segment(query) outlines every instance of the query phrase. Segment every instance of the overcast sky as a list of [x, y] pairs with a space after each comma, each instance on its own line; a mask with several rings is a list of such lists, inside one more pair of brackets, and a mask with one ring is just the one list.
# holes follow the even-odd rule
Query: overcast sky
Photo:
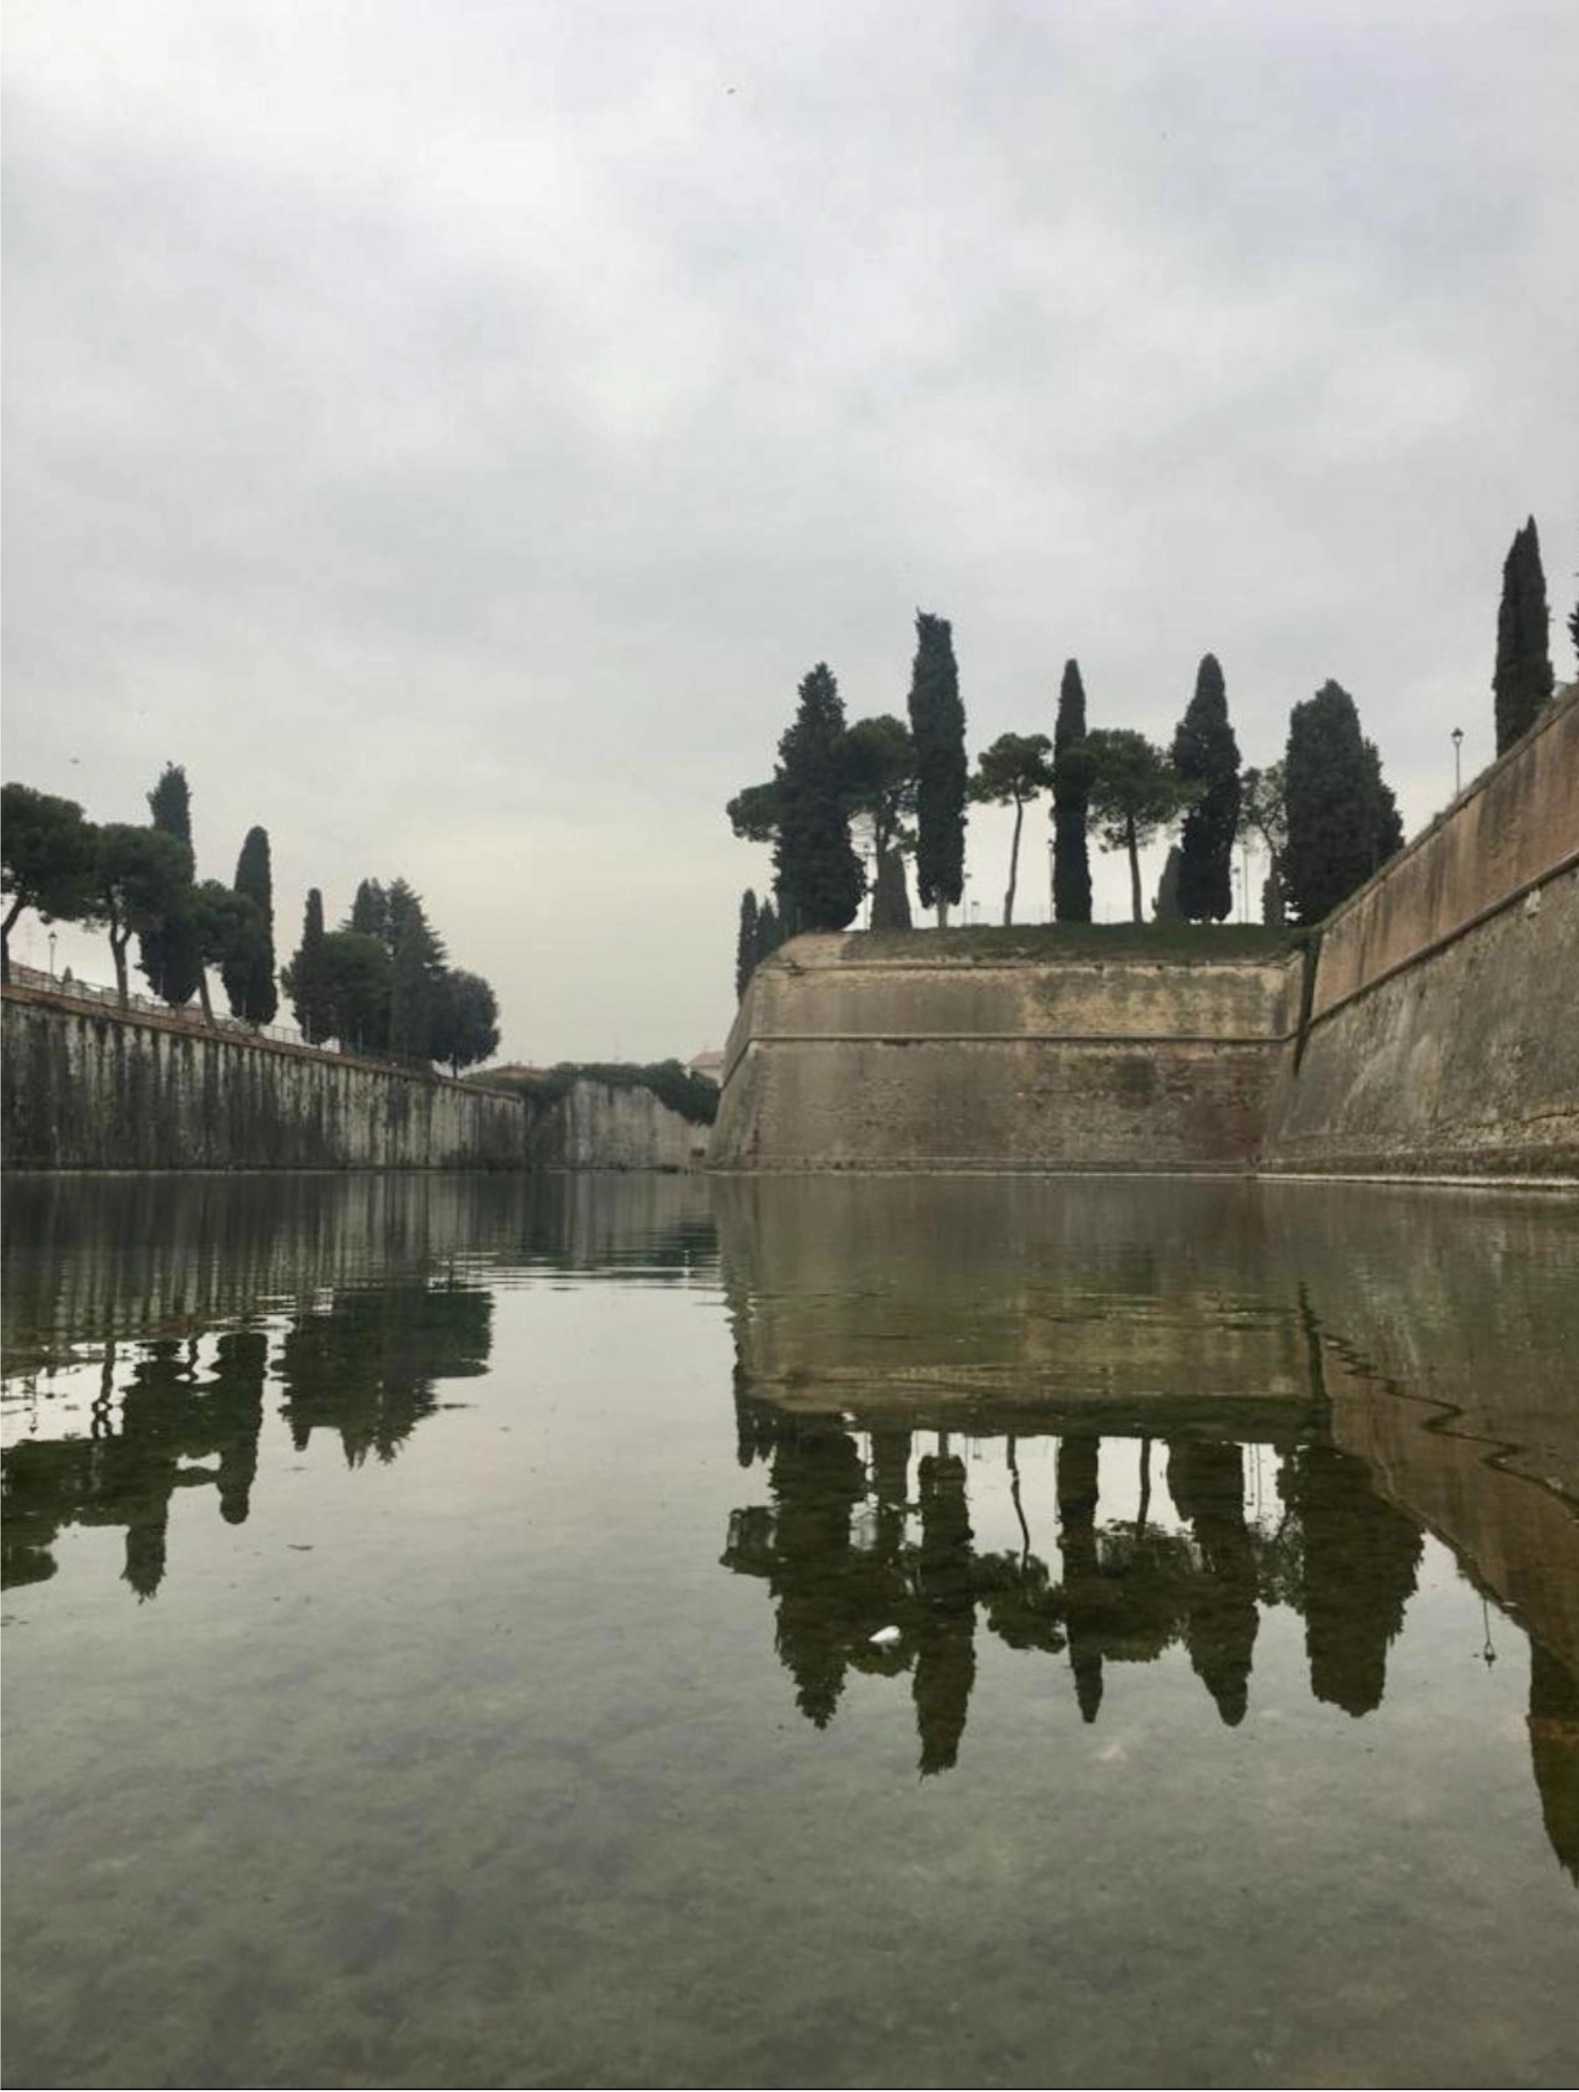
[[[1552, 2], [1139, 0], [775, 0], [775, 5], [403, 0], [321, 5], [225, 0], [11, 0], [5, 138], [5, 775], [79, 799], [94, 819], [137, 819], [167, 757], [188, 768], [200, 875], [229, 878], [249, 824], [272, 835], [280, 958], [294, 948], [309, 884], [337, 920], [362, 874], [411, 879], [460, 962], [495, 982], [510, 1058], [686, 1056], [727, 1031], [739, 891], [768, 881], [768, 853], [731, 838], [722, 804], [769, 770], [802, 673], [826, 658], [852, 715], [904, 709], [917, 605], [953, 618], [972, 753], [1004, 730], [1049, 732], [1062, 661], [1080, 658], [1094, 723], [1171, 734], [1205, 649], [1220, 655], [1244, 759], [1280, 754], [1290, 705], [1333, 675], [1353, 693], [1414, 829], [1450, 794], [1455, 723], [1469, 774], [1492, 754], [1489, 684], [1502, 556], [1527, 512], [1540, 521], [1561, 677], [1579, 547], [1579, 6]], [[969, 895], [992, 917], [1005, 884], [1008, 817], [972, 820]], [[1027, 820], [1022, 916], [1045, 912], [1047, 821]], [[1127, 909], [1123, 864], [1102, 861], [1097, 912]], [[96, 941], [78, 970], [111, 977]]]

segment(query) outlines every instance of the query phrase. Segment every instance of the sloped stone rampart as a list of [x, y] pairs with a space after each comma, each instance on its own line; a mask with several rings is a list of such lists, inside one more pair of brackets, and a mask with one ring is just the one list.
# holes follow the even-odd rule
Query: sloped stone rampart
[[1328, 1174], [1579, 1178], [1579, 686], [1562, 693], [1525, 737], [1311, 936], [1307, 953], [1287, 958], [1148, 956], [1138, 951], [995, 954], [986, 943], [931, 933], [799, 937], [756, 970], [732, 1032], [710, 1162], [721, 1169], [1246, 1170]]
[[980, 960], [965, 946], [941, 947], [919, 932], [885, 939], [883, 955], [867, 959], [860, 937], [803, 937], [782, 948], [753, 978], [726, 1053], [726, 1079], [709, 1159], [716, 1167], [752, 1169], [1248, 1169], [1258, 1152], [1281, 1043], [1292, 1021], [1298, 976], [1284, 956], [1203, 963], [1147, 957]]

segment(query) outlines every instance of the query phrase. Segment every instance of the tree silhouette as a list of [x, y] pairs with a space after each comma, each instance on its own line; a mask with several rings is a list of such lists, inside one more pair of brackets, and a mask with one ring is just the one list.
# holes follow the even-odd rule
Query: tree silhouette
[[1504, 565], [1493, 682], [1497, 754], [1502, 755], [1532, 724], [1553, 693], [1554, 676], [1550, 655], [1550, 617], [1536, 524], [1532, 515], [1515, 535]]
[[922, 907], [936, 908], [939, 927], [946, 924], [948, 907], [959, 902], [963, 891], [965, 819], [968, 773], [965, 745], [965, 719], [949, 620], [918, 611], [916, 617], [917, 642], [909, 698], [909, 719], [917, 758], [917, 886]]
[[1172, 748], [1173, 767], [1183, 784], [1195, 790], [1182, 824], [1179, 895], [1182, 914], [1191, 921], [1225, 920], [1232, 911], [1232, 853], [1240, 816], [1239, 749], [1229, 721], [1224, 676], [1215, 655], [1208, 654], [1200, 661], [1193, 698], [1176, 732]]

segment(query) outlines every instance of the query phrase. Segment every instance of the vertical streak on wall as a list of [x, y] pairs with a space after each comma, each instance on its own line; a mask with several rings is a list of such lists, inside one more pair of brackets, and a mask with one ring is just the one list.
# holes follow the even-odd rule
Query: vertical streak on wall
[[12, 1168], [119, 1169], [522, 1168], [533, 1112], [519, 1097], [441, 1078], [81, 1005], [15, 988], [3, 995], [4, 1160]]

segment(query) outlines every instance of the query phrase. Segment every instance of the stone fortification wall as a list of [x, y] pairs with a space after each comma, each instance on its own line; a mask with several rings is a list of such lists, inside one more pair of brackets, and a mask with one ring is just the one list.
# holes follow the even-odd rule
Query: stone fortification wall
[[1243, 1169], [1255, 1160], [1281, 1041], [1291, 1028], [1297, 982], [1286, 959], [1226, 957], [1206, 963], [1149, 956], [994, 957], [970, 939], [917, 933], [798, 937], [756, 970], [727, 1047], [723, 1094], [710, 1152], [712, 1166], [741, 1169]]
[[8, 1168], [201, 1169], [512, 1168], [523, 1162], [529, 1114], [519, 1098], [438, 1077], [401, 1073], [378, 1064], [205, 1029], [10, 987], [3, 1004], [4, 1154]]
[[1579, 690], [1573, 688], [1549, 708], [1543, 720], [1398, 857], [1323, 924], [1307, 1033], [1272, 1097], [1264, 1159], [1270, 1168], [1307, 1172], [1579, 1175]]
[[565, 1096], [545, 1105], [509, 1089], [392, 1069], [387, 1065], [169, 1018], [20, 987], [5, 989], [3, 1020], [3, 1154], [7, 1168], [78, 1170], [304, 1169], [679, 1170], [697, 1167], [705, 1156], [708, 1128], [694, 1126], [644, 1088], [578, 1080]]
[[639, 1084], [628, 1087], [580, 1079], [536, 1121], [528, 1137], [527, 1156], [532, 1166], [574, 1170], [685, 1170], [699, 1167], [706, 1158], [710, 1128], [692, 1124]]

